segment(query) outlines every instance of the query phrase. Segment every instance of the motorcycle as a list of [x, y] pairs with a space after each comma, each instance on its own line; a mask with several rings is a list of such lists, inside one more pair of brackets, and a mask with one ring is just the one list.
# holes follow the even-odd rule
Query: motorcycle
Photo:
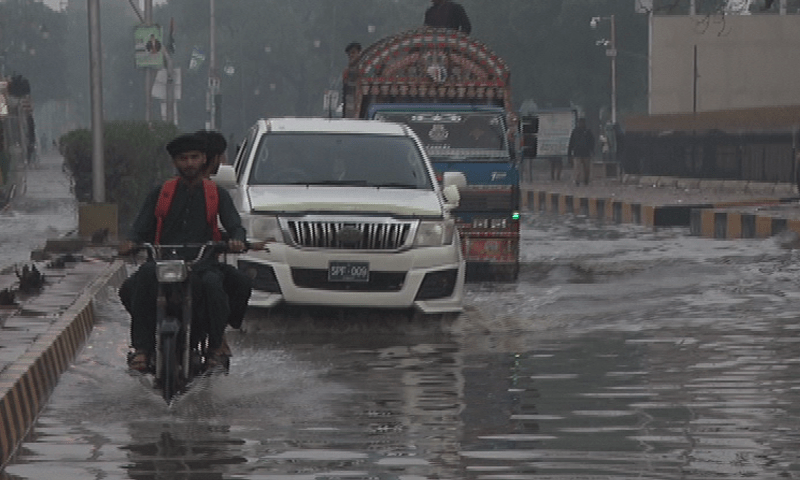
[[[192, 277], [198, 265], [228, 251], [228, 242], [215, 241], [199, 244], [161, 245], [146, 243], [135, 246], [133, 252], [145, 250], [149, 260], [154, 261], [158, 286], [156, 313], [156, 349], [151, 371], [154, 375], [154, 387], [160, 390], [164, 400], [168, 403], [177, 395], [185, 392], [194, 378], [209, 373], [207, 362], [209, 351], [207, 332], [192, 330], [203, 322], [194, 322]], [[194, 259], [186, 260], [179, 254], [187, 249], [199, 249]], [[230, 365], [226, 364], [223, 369], [227, 373]], [[251, 244], [246, 244], [246, 248], [253, 248]]]

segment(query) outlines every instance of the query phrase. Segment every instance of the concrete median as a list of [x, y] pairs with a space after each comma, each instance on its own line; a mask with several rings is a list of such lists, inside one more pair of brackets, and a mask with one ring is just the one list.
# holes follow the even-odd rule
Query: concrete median
[[114, 293], [126, 276], [124, 262], [95, 260], [76, 263], [48, 277], [50, 281], [39, 294], [20, 301], [18, 306], [5, 309], [2, 325], [3, 332], [0, 359], [0, 450], [3, 468], [14, 454], [18, 446], [29, 432], [41, 410], [45, 406], [61, 375], [70, 365], [84, 345], [92, 330], [95, 319], [95, 302], [104, 300]]

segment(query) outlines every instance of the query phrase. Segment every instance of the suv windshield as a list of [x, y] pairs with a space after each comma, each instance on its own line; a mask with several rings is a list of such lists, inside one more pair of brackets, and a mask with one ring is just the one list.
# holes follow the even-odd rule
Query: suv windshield
[[414, 130], [423, 143], [425, 148], [430, 156], [458, 156], [505, 157], [508, 155], [505, 138], [505, 124], [501, 115], [495, 113], [475, 112], [447, 112], [437, 113], [415, 112], [391, 112], [383, 111], [376, 115], [376, 119], [405, 123]]
[[250, 174], [249, 184], [253, 185], [288, 184], [350, 185], [423, 189], [433, 188], [421, 153], [412, 138], [377, 135], [329, 133], [271, 133], [262, 137]]

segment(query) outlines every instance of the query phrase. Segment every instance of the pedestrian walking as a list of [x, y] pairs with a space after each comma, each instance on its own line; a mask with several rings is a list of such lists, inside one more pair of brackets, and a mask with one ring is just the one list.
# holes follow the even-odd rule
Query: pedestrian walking
[[568, 150], [568, 158], [573, 159], [574, 163], [574, 176], [575, 184], [579, 186], [581, 182], [588, 186], [590, 177], [591, 158], [594, 154], [595, 142], [594, 136], [590, 129], [586, 126], [585, 118], [579, 118], [576, 126], [573, 130], [570, 136]]
[[550, 170], [551, 180], [556, 181], [560, 181], [561, 175], [563, 168], [562, 158], [559, 156], [554, 156], [549, 158], [550, 164]]

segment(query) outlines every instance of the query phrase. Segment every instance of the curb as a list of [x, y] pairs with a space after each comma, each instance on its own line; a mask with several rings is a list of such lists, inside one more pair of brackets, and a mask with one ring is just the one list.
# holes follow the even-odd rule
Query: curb
[[581, 215], [617, 223], [631, 223], [648, 227], [671, 226], [689, 226], [691, 234], [711, 238], [731, 239], [742, 238], [766, 238], [788, 229], [800, 233], [800, 220], [792, 220], [773, 215], [746, 213], [745, 210], [757, 211], [757, 207], [769, 206], [774, 207], [797, 201], [797, 197], [787, 198], [755, 198], [739, 201], [723, 201], [715, 203], [677, 204], [649, 204], [644, 202], [569, 194], [534, 189], [522, 190], [522, 208], [530, 211], [545, 212], [562, 215], [566, 214]]
[[800, 233], [800, 220], [783, 217], [779, 215], [763, 215], [748, 211], [731, 209], [711, 210], [702, 210], [698, 209], [691, 212], [691, 218], [690, 231], [692, 235], [708, 238], [729, 240], [738, 239], [762, 239], [777, 235], [788, 230]]
[[690, 226], [691, 209], [706, 208], [712, 208], [713, 204], [661, 205], [652, 205], [640, 202], [555, 193], [541, 190], [526, 190], [523, 195], [523, 208], [532, 211], [547, 212], [557, 214], [571, 214], [587, 216], [601, 220], [608, 220], [618, 223], [631, 223], [649, 227], [666, 226]]
[[124, 262], [116, 261], [111, 264], [84, 288], [70, 307], [61, 314], [59, 319], [52, 323], [44, 334], [37, 338], [24, 354], [0, 374], [0, 459], [0, 470], [5, 466], [29, 431], [57, 384], [60, 376], [70, 365], [90, 334], [94, 325], [94, 301], [108, 298], [108, 286], [118, 287], [126, 276]]

